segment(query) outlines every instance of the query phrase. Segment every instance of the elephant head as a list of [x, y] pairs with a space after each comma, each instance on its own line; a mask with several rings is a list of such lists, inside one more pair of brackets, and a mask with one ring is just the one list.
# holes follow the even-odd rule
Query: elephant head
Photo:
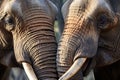
[[[2, 24], [2, 29], [6, 30], [8, 32], [4, 34], [6, 35], [4, 36], [0, 36], [0, 37], [4, 37], [6, 39], [1, 38], [0, 41], [2, 47], [6, 47], [10, 45], [7, 44], [12, 44], [14, 48], [14, 52], [17, 62], [23, 65], [25, 71], [30, 79], [31, 80], [37, 80], [37, 79], [41, 80], [45, 80], [47, 79], [52, 80], [56, 80], [57, 78], [56, 63], [55, 61], [57, 45], [54, 33], [53, 23], [54, 23], [56, 12], [57, 14], [57, 9], [56, 7], [51, 1], [47, 0], [3, 0], [1, 1], [0, 14], [0, 21], [3, 25]], [[6, 32], [5, 31], [1, 30], [4, 32]], [[13, 41], [8, 41], [11, 40]], [[35, 75], [34, 73], [35, 71]]]
[[86, 70], [89, 60], [93, 58], [97, 54], [99, 46], [99, 40], [101, 36], [102, 31], [104, 32], [112, 30], [118, 23], [118, 19], [111, 6], [108, 0], [68, 0], [63, 6], [62, 10], [65, 22], [65, 27], [62, 35], [58, 46], [57, 59], [57, 66], [58, 74], [60, 78], [59, 80], [72, 80], [70, 79], [77, 80], [82, 80], [78, 78], [74, 78], [75, 75], [79, 74], [81, 75], [80, 78], [82, 78], [82, 72], [84, 72]]

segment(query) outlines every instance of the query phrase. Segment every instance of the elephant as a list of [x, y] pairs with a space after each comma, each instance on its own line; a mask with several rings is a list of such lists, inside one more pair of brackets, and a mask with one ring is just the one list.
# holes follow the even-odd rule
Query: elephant
[[56, 60], [57, 44], [54, 32], [54, 27], [53, 27], [56, 15], [58, 11], [57, 8], [51, 1], [47, 0], [0, 0], [0, 18], [1, 28], [0, 28], [3, 34], [0, 34], [0, 46], [1, 50], [11, 49], [13, 48], [12, 53], [15, 58], [16, 62], [24, 69], [27, 75], [30, 80], [57, 80], [58, 78], [56, 66]]
[[[120, 21], [119, 23], [120, 17], [120, 7], [119, 9], [120, 0], [115, 1], [111, 0], [67, 0], [63, 6], [62, 9], [62, 11], [65, 23], [65, 27], [58, 45], [57, 56], [56, 60], [57, 64], [57, 68], [59, 79], [60, 80], [83, 80], [83, 77], [87, 75], [91, 69], [95, 69], [96, 70], [95, 74], [99, 73], [101, 68], [102, 70], [103, 68], [103, 73], [106, 68], [104, 67], [109, 67], [108, 69], [116, 69], [113, 67], [110, 68], [110, 64], [111, 66], [115, 65], [113, 64], [116, 63], [116, 66], [120, 66], [120, 60], [119, 48], [120, 44], [120, 32], [119, 34], [120, 26]], [[104, 76], [102, 77], [104, 78], [99, 80], [106, 80]], [[107, 80], [111, 80], [112, 79], [109, 79]], [[111, 73], [109, 72], [108, 72], [109, 74]], [[101, 77], [100, 74], [99, 77]], [[113, 79], [113, 80], [117, 80], [115, 79]]]

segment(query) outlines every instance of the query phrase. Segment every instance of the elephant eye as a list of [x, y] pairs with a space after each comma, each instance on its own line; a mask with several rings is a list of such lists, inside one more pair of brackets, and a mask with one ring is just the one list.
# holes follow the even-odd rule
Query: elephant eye
[[103, 14], [99, 16], [97, 16], [97, 26], [102, 29], [105, 29], [109, 26], [107, 26], [109, 22], [109, 20], [107, 16], [108, 15]]
[[6, 17], [5, 19], [5, 23], [11, 25], [15, 24], [14, 23], [14, 21], [12, 17]]
[[14, 29], [14, 25], [15, 23], [13, 17], [9, 16], [6, 16], [4, 20], [5, 24], [6, 24], [5, 28], [9, 31], [13, 30]]

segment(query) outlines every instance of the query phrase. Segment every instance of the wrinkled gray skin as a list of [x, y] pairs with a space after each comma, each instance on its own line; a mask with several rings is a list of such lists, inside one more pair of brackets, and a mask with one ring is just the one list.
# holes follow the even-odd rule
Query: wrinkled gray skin
[[119, 49], [120, 43], [119, 38], [120, 36], [119, 29], [120, 31], [119, 14], [120, 11], [118, 6], [113, 6], [114, 3], [108, 0], [67, 0], [62, 9], [63, 15], [65, 22], [65, 27], [61, 38], [58, 46], [57, 59], [57, 67], [59, 78], [60, 76], [59, 80], [83, 80], [83, 75], [86, 75], [91, 69], [96, 67], [100, 67], [111, 64], [119, 60], [120, 58]]
[[[54, 4], [48, 0], [1, 0], [0, 22], [4, 23], [3, 24], [2, 29], [4, 29], [8, 31], [8, 32], [4, 34], [3, 38], [0, 39], [0, 47], [4, 49], [6, 46], [6, 48], [12, 46], [14, 47], [14, 51], [15, 57], [18, 63], [20, 64], [23, 62], [25, 62], [31, 64], [33, 68], [35, 73], [37, 76], [38, 80], [57, 80], [56, 62], [55, 61], [57, 44], [56, 41], [53, 28], [53, 24], [55, 19], [55, 16], [57, 12], [57, 10]], [[9, 38], [8, 39], [8, 35], [13, 36]], [[10, 40], [12, 41], [9, 41]]]

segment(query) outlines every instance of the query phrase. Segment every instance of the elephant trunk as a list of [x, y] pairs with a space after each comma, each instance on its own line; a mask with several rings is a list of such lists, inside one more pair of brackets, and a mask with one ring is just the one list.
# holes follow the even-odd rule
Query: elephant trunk
[[73, 62], [74, 56], [76, 54], [74, 54], [76, 50], [79, 45], [80, 44], [76, 44], [79, 43], [75, 40], [75, 36], [72, 35], [74, 34], [72, 34], [68, 31], [64, 31], [59, 44], [58, 46], [57, 59], [57, 66], [59, 77], [61, 76], [69, 69]]
[[29, 15], [25, 18], [24, 24], [26, 25], [24, 25], [26, 29], [25, 31], [21, 31], [21, 34], [18, 34], [12, 37], [14, 37], [14, 42], [15, 54], [17, 61], [21, 63], [22, 62], [26, 62], [32, 65], [33, 68], [38, 79], [41, 80], [57, 80], [56, 62], [56, 55], [57, 45], [54, 34], [53, 21], [45, 12], [39, 9], [35, 9], [35, 8], [32, 10], [28, 10], [25, 15]]
[[[93, 57], [96, 53], [97, 50], [98, 36], [99, 38], [98, 34], [97, 29], [92, 22], [92, 20], [91, 20], [87, 17], [86, 16], [74, 11], [75, 10], [70, 10], [70, 11], [66, 20], [65, 28], [59, 44], [58, 46], [57, 59], [57, 68], [59, 77], [60, 77], [70, 68], [76, 65], [79, 65], [80, 65], [78, 69], [79, 71], [80, 69], [85, 62], [86, 59], [80, 60], [77, 59], [88, 58]], [[75, 72], [73, 71], [71, 71], [69, 72], [69, 70], [65, 77], [60, 78], [60, 80], [66, 80], [70, 78], [71, 76], [72, 78], [72, 76], [70, 72]], [[75, 66], [74, 69], [70, 69], [72, 70], [76, 70]], [[80, 61], [79, 64], [77, 64], [78, 62], [79, 61]], [[74, 75], [76, 73], [72, 74]], [[69, 78], [64, 78], [67, 77]], [[78, 72], [77, 70], [76, 72]], [[72, 16], [73, 15], [75, 16]], [[74, 63], [76, 64], [73, 64]], [[71, 75], [68, 75], [69, 74]]]

